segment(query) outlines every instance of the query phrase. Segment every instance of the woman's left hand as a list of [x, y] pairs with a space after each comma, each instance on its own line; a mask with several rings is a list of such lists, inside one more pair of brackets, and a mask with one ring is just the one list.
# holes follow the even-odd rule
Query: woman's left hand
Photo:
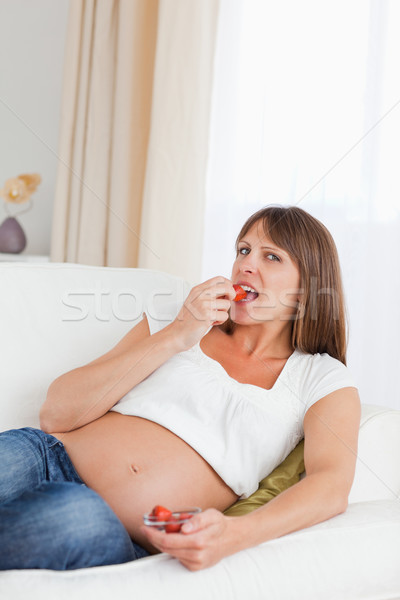
[[235, 543], [240, 537], [236, 537], [234, 522], [236, 517], [226, 517], [219, 511], [215, 509], [208, 509], [190, 518], [192, 519], [183, 525], [179, 533], [166, 533], [155, 528], [142, 525], [141, 530], [153, 546], [161, 551], [177, 558], [189, 570], [194, 571], [209, 567], [215, 564], [224, 557], [239, 550]]

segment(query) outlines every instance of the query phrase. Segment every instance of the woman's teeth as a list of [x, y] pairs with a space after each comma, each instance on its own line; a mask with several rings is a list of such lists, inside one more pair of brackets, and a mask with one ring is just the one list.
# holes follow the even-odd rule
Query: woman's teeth
[[240, 301], [242, 302], [250, 302], [256, 299], [259, 295], [257, 291], [249, 286], [240, 284], [243, 290], [246, 291], [246, 298]]

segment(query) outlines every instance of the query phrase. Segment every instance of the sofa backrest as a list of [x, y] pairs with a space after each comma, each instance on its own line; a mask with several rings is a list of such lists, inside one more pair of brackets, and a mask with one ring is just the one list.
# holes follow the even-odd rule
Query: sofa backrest
[[182, 279], [162, 272], [148, 269], [98, 267], [64, 263], [35, 264], [17, 263], [0, 263], [0, 377], [1, 387], [0, 410], [0, 431], [16, 427], [39, 426], [38, 416], [40, 407], [45, 399], [49, 384], [60, 374], [91, 361], [109, 350], [135, 325], [140, 321], [144, 310], [151, 316], [157, 307], [163, 307], [168, 320], [168, 306], [185, 299], [190, 290], [189, 284]]

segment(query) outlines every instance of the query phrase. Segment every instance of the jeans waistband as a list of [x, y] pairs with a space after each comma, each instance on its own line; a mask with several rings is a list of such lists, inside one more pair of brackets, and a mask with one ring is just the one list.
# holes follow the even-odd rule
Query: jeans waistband
[[74, 481], [84, 485], [83, 481], [77, 472], [63, 444], [58, 438], [39, 429], [29, 427], [23, 428], [23, 429], [32, 435], [38, 437], [42, 443], [46, 451], [47, 464], [49, 479], [55, 481], [59, 480], [68, 481]]

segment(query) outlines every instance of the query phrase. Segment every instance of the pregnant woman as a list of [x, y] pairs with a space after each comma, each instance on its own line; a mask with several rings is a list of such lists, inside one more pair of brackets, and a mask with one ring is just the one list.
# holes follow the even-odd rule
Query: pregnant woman
[[[229, 554], [317, 523], [345, 511], [355, 469], [360, 412], [359, 394], [346, 364], [346, 322], [340, 271], [335, 244], [329, 232], [319, 221], [298, 207], [267, 206], [249, 217], [238, 235], [231, 280], [218, 275], [194, 287], [164, 328], [154, 315], [146, 315], [112, 350], [85, 365], [59, 376], [50, 386], [40, 414], [41, 429], [25, 428], [0, 433], [0, 569], [30, 568], [69, 569], [126, 562], [162, 551], [171, 554], [191, 571], [211, 566]], [[262, 507], [241, 517], [227, 517], [222, 512], [239, 498], [246, 498], [258, 488], [258, 482], [279, 465], [304, 436], [305, 477]], [[156, 503], [175, 509], [197, 505], [203, 510], [182, 527], [181, 533], [167, 533], [144, 526], [142, 518]], [[246, 297], [236, 302], [234, 284], [244, 286]]]

